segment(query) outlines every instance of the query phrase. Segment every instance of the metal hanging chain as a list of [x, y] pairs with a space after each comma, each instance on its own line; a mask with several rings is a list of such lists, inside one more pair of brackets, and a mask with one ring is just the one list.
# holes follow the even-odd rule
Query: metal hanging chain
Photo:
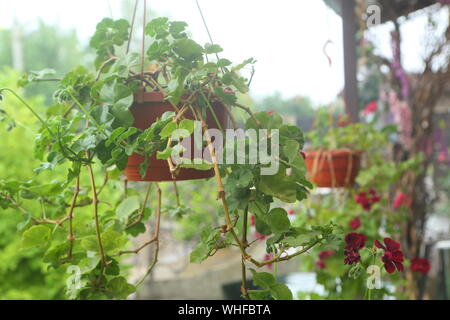
[[146, 18], [147, 4], [147, 0], [142, 0], [144, 1], [143, 26], [142, 42], [141, 53], [141, 70], [142, 84], [144, 88], [145, 86], [144, 78], [144, 74], [145, 54], [145, 40]]
[[108, 0], [106, 0], [107, 4], [111, 19], [112, 19], [114, 18], [113, 13], [112, 7], [110, 1]]
[[[203, 14], [203, 12], [201, 8], [198, 0], [196, 0], [196, 3], [200, 14], [205, 28], [211, 43], [212, 46], [214, 43], [214, 42], [209, 29], [205, 18]], [[219, 60], [219, 55], [216, 53], [217, 60]]]
[[135, 4], [133, 13], [131, 25], [127, 47], [126, 54], [128, 54], [130, 49], [131, 39], [132, 41], [133, 32], [135, 24], [137, 9], [139, 0], [135, 0]]

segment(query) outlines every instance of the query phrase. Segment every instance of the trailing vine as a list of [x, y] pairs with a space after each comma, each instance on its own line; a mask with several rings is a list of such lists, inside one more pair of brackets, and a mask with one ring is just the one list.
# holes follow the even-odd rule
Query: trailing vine
[[[162, 190], [158, 183], [148, 184], [142, 202], [138, 191], [130, 189], [125, 181], [124, 194], [116, 203], [108, 203], [102, 196], [105, 189], [118, 183], [131, 155], [138, 154], [147, 159], [140, 166], [141, 177], [145, 177], [150, 157], [156, 155], [158, 159], [167, 161], [174, 179], [182, 167], [214, 171], [217, 187], [217, 196], [222, 208], [216, 214], [224, 220], [223, 226], [210, 225], [200, 233], [200, 242], [191, 253], [191, 262], [200, 263], [223, 248], [238, 247], [242, 260], [242, 296], [248, 299], [292, 299], [292, 293], [284, 284], [278, 283], [273, 275], [252, 269], [292, 259], [315, 247], [328, 247], [342, 240], [334, 223], [308, 228], [293, 227], [282, 204], [305, 200], [312, 185], [305, 177], [306, 169], [301, 153], [304, 143], [303, 133], [298, 127], [283, 123], [279, 114], [253, 111], [239, 103], [239, 94], [246, 94], [251, 81], [240, 76], [241, 70], [256, 63], [251, 57], [238, 65], [218, 56], [223, 50], [218, 44], [199, 45], [187, 35], [187, 23], [162, 17], [150, 21], [145, 27], [145, 35], [152, 41], [144, 56], [130, 51], [131, 24], [125, 20], [102, 19], [89, 45], [96, 50], [95, 73], [84, 67], [77, 67], [58, 80], [46, 73], [23, 76], [21, 84], [49, 79], [58, 82], [54, 97], [57, 108], [44, 119], [21, 97], [9, 89], [0, 89], [0, 97], [8, 93], [22, 102], [42, 124], [36, 138], [35, 157], [43, 162], [35, 173], [54, 170], [57, 166], [67, 168], [67, 180], [38, 185], [31, 181], [0, 181], [0, 206], [18, 211], [26, 218], [21, 225], [23, 248], [37, 247], [44, 253], [43, 260], [53, 268], [77, 272], [67, 288], [67, 296], [71, 299], [124, 299], [134, 292], [152, 271], [158, 260], [163, 205]], [[226, 130], [216, 118], [214, 101], [223, 104], [235, 129], [238, 123], [233, 116], [233, 108], [244, 110], [248, 116], [243, 128], [257, 130], [259, 136], [238, 138], [233, 144], [243, 143], [245, 150], [262, 141], [271, 146], [278, 137], [279, 156], [273, 155], [280, 168], [272, 175], [264, 175], [262, 171], [268, 163], [222, 164], [207, 125], [207, 116], [211, 113], [221, 132]], [[167, 112], [144, 131], [134, 127], [134, 118], [129, 109], [144, 91], [160, 92], [173, 108], [173, 112]], [[200, 124], [212, 162], [190, 165], [173, 163], [171, 155], [182, 155], [181, 140], [193, 134], [196, 122]], [[138, 253], [154, 244], [153, 258], [144, 277], [134, 285], [128, 282], [121, 267], [121, 257]], [[249, 253], [250, 244], [247, 238], [249, 214], [255, 215], [256, 230], [263, 236], [271, 236], [267, 242], [267, 252], [274, 254], [271, 259], [259, 261]], [[149, 233], [151, 239], [137, 248], [132, 248], [129, 240], [143, 233]], [[45, 209], [41, 216], [26, 209], [28, 201], [41, 202]], [[261, 289], [252, 291], [247, 288], [247, 270], [252, 270], [254, 283]], [[149, 207], [153, 188], [158, 193], [155, 214]], [[178, 209], [183, 211], [182, 196], [174, 183]], [[172, 137], [178, 128], [187, 131], [177, 140]], [[155, 223], [150, 233], [145, 226], [152, 218]], [[90, 216], [80, 210], [91, 206]], [[197, 121], [184, 117], [190, 111]]]

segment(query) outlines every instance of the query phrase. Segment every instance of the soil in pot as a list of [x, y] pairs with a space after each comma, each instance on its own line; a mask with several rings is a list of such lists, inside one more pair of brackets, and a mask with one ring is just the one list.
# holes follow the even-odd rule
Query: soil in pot
[[[125, 174], [128, 181], [178, 181], [202, 179], [210, 178], [214, 176], [214, 170], [203, 171], [187, 168], [180, 168], [174, 180], [171, 174], [167, 160], [158, 160], [155, 154], [150, 157], [149, 162], [149, 166], [145, 178], [142, 178], [140, 172], [140, 164], [145, 160], [143, 156], [134, 154], [129, 157], [127, 166], [125, 170]], [[164, 97], [162, 93], [158, 92], [144, 92], [138, 99], [136, 94], [134, 104], [129, 108], [135, 119], [134, 126], [142, 130], [149, 128], [154, 121], [159, 118], [166, 112], [172, 112], [174, 109], [169, 102], [164, 101]], [[222, 128], [227, 128], [228, 118], [224, 105], [219, 102], [212, 102], [213, 108]], [[209, 129], [219, 129], [212, 113], [207, 112], [207, 124]], [[187, 119], [195, 120], [195, 117], [190, 110], [183, 115]], [[192, 149], [196, 148], [194, 141], [192, 141]], [[205, 160], [210, 161], [206, 156]], [[192, 155], [191, 160], [194, 160]]]
[[306, 164], [308, 172], [308, 176], [310, 180], [319, 187], [328, 188], [334, 188], [349, 187], [353, 186], [360, 169], [362, 152], [345, 149], [341, 150], [333, 150], [311, 151], [305, 152], [306, 156]]

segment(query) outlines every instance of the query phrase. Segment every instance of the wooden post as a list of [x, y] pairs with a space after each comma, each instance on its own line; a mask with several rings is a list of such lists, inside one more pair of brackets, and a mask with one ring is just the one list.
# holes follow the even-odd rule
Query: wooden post
[[19, 23], [18, 22], [15, 13], [15, 11], [13, 11], [13, 23], [11, 31], [11, 52], [12, 56], [13, 68], [19, 71], [24, 71], [24, 62], [22, 42], [22, 37]]
[[358, 90], [357, 83], [357, 58], [356, 49], [357, 51], [356, 36], [357, 26], [355, 10], [356, 5], [354, 0], [341, 0], [342, 9], [343, 29], [344, 55], [345, 81], [345, 91], [344, 95], [346, 112], [353, 123], [359, 122]]

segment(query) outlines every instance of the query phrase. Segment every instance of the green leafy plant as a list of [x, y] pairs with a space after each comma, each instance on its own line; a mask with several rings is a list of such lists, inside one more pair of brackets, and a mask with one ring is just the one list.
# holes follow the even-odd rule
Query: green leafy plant
[[337, 121], [327, 108], [322, 108], [317, 111], [314, 126], [314, 130], [310, 131], [306, 136], [312, 150], [350, 149], [360, 151], [369, 151], [377, 148], [383, 144], [387, 144], [389, 135], [396, 132], [396, 128], [392, 126], [387, 126], [379, 130], [374, 123], [350, 123], [347, 116], [343, 115], [339, 117]]
[[[134, 292], [153, 269], [158, 259], [161, 216], [164, 212], [179, 217], [187, 213], [187, 207], [181, 204], [178, 197], [177, 205], [164, 208], [162, 204], [162, 188], [158, 183], [149, 184], [144, 195], [123, 185], [124, 194], [103, 198], [104, 192], [116, 188], [130, 155], [137, 154], [149, 159], [153, 155], [167, 161], [174, 177], [181, 166], [171, 163], [170, 155], [183, 152], [178, 142], [171, 139], [177, 129], [188, 131], [182, 138], [193, 133], [194, 121], [183, 117], [188, 109], [203, 126], [206, 144], [213, 162], [192, 167], [198, 169], [214, 169], [218, 196], [223, 208], [217, 211], [217, 217], [225, 220], [223, 225], [210, 225], [200, 234], [200, 242], [191, 255], [191, 262], [201, 262], [222, 248], [237, 247], [241, 252], [243, 278], [242, 295], [247, 298], [290, 299], [292, 295], [287, 288], [265, 274], [253, 271], [254, 280], [262, 291], [250, 292], [246, 286], [246, 271], [249, 265], [260, 267], [294, 258], [317, 246], [324, 246], [336, 240], [334, 224], [301, 229], [293, 227], [280, 204], [305, 200], [312, 185], [306, 179], [304, 161], [300, 154], [304, 144], [303, 133], [298, 127], [284, 124], [280, 115], [264, 112], [252, 113], [250, 109], [238, 103], [238, 94], [248, 92], [248, 81], [239, 75], [240, 70], [256, 61], [249, 59], [237, 65], [217, 55], [223, 51], [218, 44], [200, 45], [189, 37], [186, 30], [187, 24], [162, 17], [153, 20], [145, 26], [145, 33], [152, 41], [145, 55], [128, 52], [131, 28], [129, 21], [106, 19], [99, 23], [90, 44], [96, 51], [95, 73], [84, 67], [77, 67], [62, 77], [54, 94], [55, 105], [48, 109], [46, 119], [12, 89], [0, 89], [0, 97], [7, 93], [18, 99], [41, 123], [36, 139], [35, 156], [42, 164], [35, 170], [36, 174], [50, 174], [60, 168], [65, 168], [66, 178], [45, 183], [8, 181], [0, 182], [0, 207], [21, 213], [25, 219], [21, 224], [23, 248], [32, 248], [43, 253], [43, 261], [56, 270], [68, 273], [66, 293], [69, 299], [124, 299]], [[232, 108], [244, 110], [248, 114], [245, 129], [262, 129], [256, 137], [240, 137], [235, 143], [243, 143], [246, 149], [262, 140], [270, 145], [275, 135], [279, 136], [279, 170], [273, 175], [263, 175], [261, 170], [268, 165], [258, 162], [251, 164], [219, 164], [212, 138], [206, 129], [207, 110], [215, 117], [213, 101], [219, 101], [225, 106], [235, 127]], [[129, 109], [134, 101], [134, 94], [143, 90], [161, 93], [174, 109], [158, 119], [145, 131], [133, 126], [134, 118]], [[144, 278], [134, 285], [127, 282], [124, 269], [120, 262], [123, 256], [137, 254], [150, 245], [154, 245], [154, 257]], [[267, 242], [267, 251], [274, 255], [270, 260], [258, 261], [247, 252], [251, 245], [247, 238], [249, 214], [256, 215], [256, 229], [263, 235], [272, 235]], [[149, 241], [135, 249], [130, 249], [132, 238], [147, 232], [146, 225], [151, 219], [155, 224]], [[19, 84], [24, 85], [35, 80], [44, 81], [48, 71], [25, 76]], [[150, 196], [153, 185], [157, 191], [155, 210], [150, 210]], [[34, 203], [41, 203], [41, 212], [29, 211]], [[141, 166], [141, 175], [145, 176], [147, 160]]]
[[[380, 241], [384, 238], [400, 239], [405, 224], [410, 213], [408, 206], [396, 208], [392, 193], [392, 189], [406, 173], [419, 170], [423, 158], [419, 157], [407, 161], [397, 162], [386, 159], [383, 152], [389, 145], [389, 135], [396, 130], [389, 128], [375, 132], [367, 137], [367, 159], [356, 180], [357, 184], [353, 187], [341, 192], [321, 195], [314, 195], [304, 202], [296, 217], [294, 225], [300, 227], [313, 224], [322, 224], [332, 221], [340, 226], [341, 235], [347, 235], [348, 242], [343, 241], [337, 242], [335, 247], [331, 247], [324, 250], [314, 250], [313, 254], [302, 257], [301, 269], [307, 271], [315, 271], [318, 284], [322, 285], [324, 290], [322, 298], [329, 299], [382, 299], [388, 297], [394, 297], [398, 299], [406, 298], [403, 289], [407, 284], [404, 274], [399, 269], [391, 274], [387, 274], [383, 260], [384, 252], [373, 245], [376, 240]], [[364, 245], [360, 249], [352, 251], [349, 247], [350, 240], [357, 233], [363, 240]], [[368, 282], [375, 284], [374, 270], [380, 270], [376, 276], [379, 281], [378, 286], [368, 288]], [[317, 298], [317, 293], [301, 292], [299, 296]], [[404, 269], [409, 268], [411, 257], [404, 256]]]

